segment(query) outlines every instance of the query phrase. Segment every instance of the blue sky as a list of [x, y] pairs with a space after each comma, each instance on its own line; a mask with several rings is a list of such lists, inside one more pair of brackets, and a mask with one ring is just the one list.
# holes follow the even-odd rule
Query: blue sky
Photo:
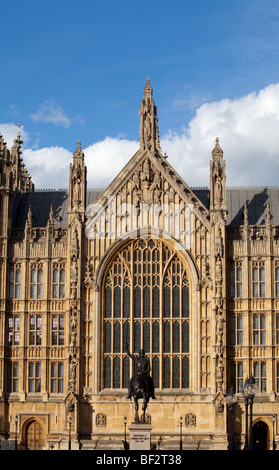
[[[22, 132], [25, 139], [26, 161], [34, 172], [37, 186], [50, 185], [49, 181], [40, 177], [48, 149], [60, 148], [61, 166], [68, 176], [68, 156], [75, 151], [77, 140], [81, 140], [83, 149], [88, 149], [88, 158], [102, 159], [102, 152], [98, 154], [96, 144], [108, 153], [113, 155], [113, 142], [117, 149], [118, 163], [107, 176], [107, 180], [92, 178], [92, 184], [100, 186], [109, 182], [134, 149], [139, 135], [139, 120], [138, 111], [146, 78], [150, 78], [158, 111], [160, 134], [173, 161], [183, 169], [187, 161], [195, 184], [207, 185], [208, 166], [204, 160], [204, 172], [195, 172], [195, 166], [193, 145], [203, 138], [202, 133], [194, 139], [191, 131], [200, 127], [200, 117], [207, 110], [211, 110], [210, 119], [218, 121], [218, 116], [223, 115], [220, 124], [205, 141], [208, 146], [208, 161], [216, 138], [215, 131], [226, 138], [229, 129], [241, 113], [234, 111], [233, 121], [229, 119], [237, 103], [247, 108], [247, 97], [253, 97], [257, 112], [259, 105], [259, 94], [265, 90], [269, 91], [262, 106], [265, 110], [269, 102], [278, 103], [278, 89], [269, 87], [279, 83], [279, 8], [277, 0], [190, 0], [153, 0], [137, 2], [132, 0], [74, 1], [50, 0], [46, 2], [12, 0], [1, 5], [1, 25], [0, 34], [2, 71], [0, 78], [0, 131], [9, 144], [9, 135], [13, 136], [19, 119], [22, 124]], [[277, 149], [272, 146], [271, 171], [264, 176], [263, 184], [275, 184], [274, 173], [279, 161], [275, 157]], [[221, 141], [230, 159], [240, 134], [236, 134], [235, 142]], [[268, 112], [268, 129], [279, 124], [278, 111]], [[239, 178], [232, 162], [232, 184], [244, 184]], [[188, 146], [188, 156], [174, 146], [184, 138], [184, 151]], [[259, 184], [257, 171], [253, 179], [247, 172], [247, 184]], [[89, 169], [102, 171], [100, 165], [89, 160]], [[267, 119], [266, 113], [263, 126], [257, 120], [257, 128], [263, 129]], [[263, 134], [261, 151], [269, 134]], [[202, 148], [196, 144], [196, 152], [203, 152]], [[250, 112], [255, 115], [250, 99]], [[54, 157], [49, 149], [49, 162]], [[229, 103], [228, 109], [224, 110], [225, 103]], [[248, 143], [242, 142], [246, 151]], [[66, 179], [61, 181], [62, 186], [66, 184]], [[247, 138], [254, 138], [248, 132]]]

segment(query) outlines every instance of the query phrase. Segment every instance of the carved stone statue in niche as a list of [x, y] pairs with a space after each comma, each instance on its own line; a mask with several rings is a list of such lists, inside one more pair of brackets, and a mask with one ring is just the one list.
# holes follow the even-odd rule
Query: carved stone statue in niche
[[138, 214], [140, 208], [140, 204], [155, 204], [159, 206], [161, 205], [162, 181], [161, 174], [159, 170], [154, 171], [150, 162], [149, 158], [146, 158], [143, 164], [142, 171], [136, 170], [133, 175], [132, 179], [133, 199], [133, 204]]
[[144, 137], [145, 145], [148, 146], [148, 144], [151, 138], [151, 117], [149, 112], [147, 112], [144, 117]]
[[77, 374], [77, 361], [75, 357], [70, 357], [69, 374], [69, 390], [71, 391], [75, 391], [76, 386]]
[[222, 260], [220, 254], [218, 253], [216, 257], [216, 281], [220, 283], [221, 283], [222, 279]]
[[215, 196], [216, 202], [222, 202], [222, 181], [220, 177], [218, 175], [215, 180]]
[[137, 169], [134, 173], [133, 178], [133, 189], [138, 190], [140, 190], [140, 175], [138, 170]]
[[225, 321], [222, 310], [218, 308], [217, 307], [216, 314], [216, 341], [218, 346], [222, 345], [223, 343], [224, 325], [224, 321]]
[[142, 188], [149, 188], [152, 178], [152, 172], [150, 162], [151, 161], [147, 158], [144, 163], [141, 175]]
[[72, 282], [76, 282], [78, 277], [78, 272], [77, 261], [75, 257], [73, 257], [71, 265], [71, 280]]
[[76, 164], [73, 171], [73, 199], [75, 203], [81, 201], [81, 169], [79, 164]]
[[218, 390], [222, 390], [223, 384], [224, 372], [224, 368], [223, 359], [222, 355], [218, 355], [217, 358], [216, 376], [217, 388]]
[[217, 234], [215, 240], [215, 255], [220, 254], [221, 257], [223, 257], [224, 252], [224, 248], [223, 241], [222, 232], [220, 227], [218, 227], [217, 232]]

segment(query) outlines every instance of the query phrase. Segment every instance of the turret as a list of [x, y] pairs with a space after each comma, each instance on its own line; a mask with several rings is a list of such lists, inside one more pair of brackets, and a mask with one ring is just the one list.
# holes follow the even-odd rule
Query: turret
[[157, 108], [154, 103], [153, 96], [153, 90], [150, 84], [149, 78], [147, 81], [143, 91], [144, 91], [144, 95], [139, 110], [139, 114], [141, 119], [140, 126], [140, 147], [142, 151], [148, 150], [156, 154], [156, 150], [160, 151], [159, 135], [158, 126], [157, 112]]
[[84, 153], [82, 152], [81, 145], [80, 141], [78, 141], [77, 148], [73, 155], [73, 163], [70, 164], [69, 187], [69, 215], [72, 213], [78, 213], [83, 214], [84, 219], [86, 200], [86, 182], [87, 170], [85, 164], [84, 157]]

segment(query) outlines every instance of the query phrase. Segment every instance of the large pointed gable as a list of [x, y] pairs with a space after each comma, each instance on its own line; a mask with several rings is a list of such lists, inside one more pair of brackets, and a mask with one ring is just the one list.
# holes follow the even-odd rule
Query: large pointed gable
[[170, 164], [166, 156], [163, 155], [160, 145], [157, 114], [157, 109], [154, 103], [153, 94], [149, 79], [144, 88], [144, 95], [139, 109], [140, 121], [140, 142], [138, 150], [98, 199], [95, 203], [105, 208], [110, 198], [121, 194], [123, 200], [125, 193], [128, 198], [132, 191], [135, 195], [129, 199], [129, 203], [136, 205], [140, 204], [162, 204], [166, 203], [167, 196], [174, 198], [175, 194], [178, 199], [186, 204], [192, 204], [194, 213], [206, 224], [209, 223], [209, 212], [207, 208], [194, 192], [185, 182]]

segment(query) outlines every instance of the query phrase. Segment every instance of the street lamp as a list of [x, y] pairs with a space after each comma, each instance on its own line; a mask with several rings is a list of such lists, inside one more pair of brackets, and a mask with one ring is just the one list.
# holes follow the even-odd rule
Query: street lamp
[[233, 414], [234, 404], [235, 404], [237, 400], [233, 393], [233, 388], [231, 387], [227, 396], [226, 395], [226, 400], [228, 408], [229, 425], [228, 428], [228, 450], [233, 450], [234, 446], [233, 441]]
[[124, 427], [125, 431], [124, 438], [124, 450], [128, 450], [127, 445], [126, 435], [126, 431], [127, 419], [125, 415], [124, 420]]
[[180, 449], [182, 452], [182, 427], [183, 419], [181, 415], [180, 420]]
[[72, 417], [70, 414], [68, 417], [69, 436], [68, 445], [68, 450], [71, 450], [71, 429]]
[[[250, 377], [246, 379], [242, 392], [245, 400], [246, 414], [246, 422], [245, 441], [245, 445], [244, 450], [252, 450], [252, 446], [253, 428], [252, 423], [253, 425], [253, 419], [252, 410], [254, 397], [258, 390], [255, 380], [253, 376], [250, 376]], [[248, 440], [248, 408], [250, 405], [250, 416], [249, 437], [249, 443]]]
[[272, 415], [273, 431], [273, 450], [276, 450], [275, 435], [275, 429], [276, 415], [274, 414]]
[[16, 415], [15, 418], [15, 430], [16, 428], [15, 435], [15, 450], [17, 450], [17, 431], [18, 419], [18, 415]]

